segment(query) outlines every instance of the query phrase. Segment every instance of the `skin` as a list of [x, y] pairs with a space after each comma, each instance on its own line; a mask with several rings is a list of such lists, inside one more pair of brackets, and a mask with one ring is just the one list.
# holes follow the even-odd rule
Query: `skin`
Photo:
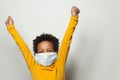
[[[40, 53], [50, 52], [54, 52], [54, 48], [52, 43], [48, 41], [44, 41], [40, 42], [37, 46], [37, 52]], [[78, 16], [79, 17], [80, 10], [76, 7], [74, 5], [71, 9], [71, 16]], [[8, 18], [5, 23], [7, 27], [9, 25], [14, 25], [14, 21], [11, 16], [8, 16]]]
[[76, 7], [74, 5], [71, 9], [71, 15], [74, 16], [78, 16], [79, 17], [80, 10]]
[[54, 52], [54, 48], [52, 43], [48, 41], [44, 41], [40, 42], [37, 46], [37, 53], [45, 53]]

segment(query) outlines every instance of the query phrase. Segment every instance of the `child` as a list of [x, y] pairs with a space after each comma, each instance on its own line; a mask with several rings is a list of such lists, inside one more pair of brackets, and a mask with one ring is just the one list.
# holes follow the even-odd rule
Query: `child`
[[32, 54], [25, 42], [24, 42], [22, 38], [15, 28], [13, 19], [9, 16], [5, 24], [6, 24], [8, 32], [12, 35], [13, 39], [15, 40], [18, 45], [20, 49], [23, 54], [25, 60], [30, 71], [32, 76], [32, 80], [65, 80], [65, 65], [67, 58], [70, 46], [72, 40], [72, 36], [76, 26], [78, 22], [78, 15], [80, 12], [80, 11], [77, 7], [73, 6], [71, 9], [71, 17], [70, 22], [67, 29], [65, 34], [61, 45], [59, 50], [58, 52], [59, 44], [58, 39], [54, 36], [50, 34], [40, 34], [42, 35], [35, 37], [37, 38], [33, 40], [33, 44], [34, 56]]

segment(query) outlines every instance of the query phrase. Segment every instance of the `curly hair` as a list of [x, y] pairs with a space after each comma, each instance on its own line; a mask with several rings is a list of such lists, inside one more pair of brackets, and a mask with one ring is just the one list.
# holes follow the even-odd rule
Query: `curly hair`
[[52, 43], [54, 48], [54, 51], [57, 52], [58, 52], [59, 45], [59, 41], [58, 38], [57, 38], [51, 34], [46, 34], [48, 33], [44, 34], [45, 33], [41, 34], [41, 35], [36, 37], [33, 41], [33, 49], [34, 53], [37, 53], [37, 46], [40, 42], [44, 41], [48, 41]]

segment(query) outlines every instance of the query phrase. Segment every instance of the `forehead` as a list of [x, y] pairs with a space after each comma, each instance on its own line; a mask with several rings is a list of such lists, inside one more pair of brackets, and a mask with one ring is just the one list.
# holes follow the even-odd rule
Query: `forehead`
[[41, 49], [52, 48], [53, 50], [53, 43], [49, 41], [43, 41], [41, 42], [37, 45], [38, 50], [39, 49]]

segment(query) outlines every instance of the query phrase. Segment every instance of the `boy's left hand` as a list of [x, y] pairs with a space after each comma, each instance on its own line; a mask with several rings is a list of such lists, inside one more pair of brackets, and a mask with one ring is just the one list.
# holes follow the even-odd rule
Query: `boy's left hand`
[[80, 11], [77, 7], [73, 6], [71, 9], [71, 15], [74, 16], [79, 16]]

